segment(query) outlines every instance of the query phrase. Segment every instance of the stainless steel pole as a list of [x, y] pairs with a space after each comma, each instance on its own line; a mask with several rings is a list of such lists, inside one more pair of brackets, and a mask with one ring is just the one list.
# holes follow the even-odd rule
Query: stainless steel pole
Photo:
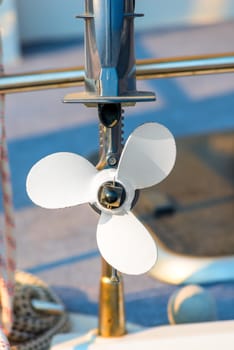
[[[136, 66], [136, 78], [141, 80], [190, 76], [211, 74], [230, 73], [234, 73], [234, 52], [229, 53], [212, 55], [208, 55], [185, 57], [179, 57], [160, 59], [154, 59], [137, 61]], [[83, 67], [70, 67], [72, 68], [62, 69], [46, 70], [10, 75], [3, 75], [0, 79], [0, 93], [6, 94], [59, 88], [75, 86], [83, 86], [85, 73]]]

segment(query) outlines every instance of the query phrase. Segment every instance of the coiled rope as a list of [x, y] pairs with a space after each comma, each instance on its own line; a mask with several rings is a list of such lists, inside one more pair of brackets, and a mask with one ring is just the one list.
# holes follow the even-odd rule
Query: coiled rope
[[[41, 280], [34, 276], [23, 272], [15, 272], [16, 266], [16, 241], [14, 227], [14, 218], [11, 183], [7, 147], [4, 111], [4, 96], [0, 94], [0, 172], [4, 214], [4, 222], [3, 229], [0, 228], [0, 350], [48, 350], [52, 338], [55, 334], [64, 332], [69, 330], [68, 315], [64, 312], [58, 315], [54, 315], [44, 312], [43, 313], [35, 310], [32, 305], [32, 299], [60, 304], [62, 304], [58, 298]], [[1, 44], [0, 39], [0, 77], [3, 72]]]
[[[12, 199], [12, 192], [7, 148], [4, 110], [4, 97], [2, 94], [0, 97], [0, 171], [2, 192], [4, 213], [4, 226], [2, 230], [0, 227], [0, 289], [1, 311], [1, 325], [4, 332], [8, 335], [10, 332], [13, 321], [13, 309], [14, 281], [14, 275], [16, 264], [15, 265], [16, 244], [14, 228], [14, 219]], [[0, 76], [3, 72], [1, 42], [0, 43]]]

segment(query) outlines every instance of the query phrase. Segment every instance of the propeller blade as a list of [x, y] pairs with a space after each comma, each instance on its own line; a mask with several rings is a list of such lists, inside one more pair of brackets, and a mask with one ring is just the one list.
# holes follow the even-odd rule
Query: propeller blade
[[33, 166], [28, 175], [26, 183], [27, 192], [32, 201], [39, 206], [50, 209], [63, 208], [72, 206], [88, 202], [90, 198], [89, 190], [91, 181], [97, 172], [96, 168], [86, 159], [76, 154], [63, 152], [50, 155], [42, 159]]
[[125, 145], [118, 166], [116, 179], [121, 181], [127, 178], [135, 189], [141, 189], [155, 185], [165, 179], [172, 169], [174, 165], [176, 156], [176, 144], [173, 136], [167, 128], [160, 124], [156, 123], [147, 123], [137, 128], [129, 137]]
[[134, 275], [143, 274], [152, 268], [156, 261], [157, 255], [157, 249], [153, 239], [147, 230], [133, 214], [129, 212], [122, 215], [114, 215], [102, 213], [98, 224], [97, 233], [97, 242], [100, 252], [103, 257], [109, 264], [122, 273]]

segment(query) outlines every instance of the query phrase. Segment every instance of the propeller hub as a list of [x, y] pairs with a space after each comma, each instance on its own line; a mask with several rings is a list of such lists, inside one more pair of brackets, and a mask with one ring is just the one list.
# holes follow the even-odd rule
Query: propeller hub
[[111, 209], [116, 209], [121, 207], [124, 202], [126, 198], [126, 192], [124, 188], [120, 183], [108, 181], [101, 186], [98, 192], [98, 199], [100, 203], [104, 208]]

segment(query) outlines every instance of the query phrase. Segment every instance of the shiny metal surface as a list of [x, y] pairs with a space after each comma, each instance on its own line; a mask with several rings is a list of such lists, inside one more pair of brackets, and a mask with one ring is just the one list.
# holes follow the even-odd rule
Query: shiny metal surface
[[148, 79], [168, 77], [179, 77], [195, 75], [211, 74], [222, 73], [227, 73], [234, 72], [234, 52], [230, 53], [213, 55], [195, 56], [180, 57], [157, 60], [150, 60], [146, 61], [142, 60], [137, 62], [137, 79]]
[[85, 87], [85, 93], [78, 93], [69, 95], [65, 97], [64, 102], [92, 104], [96, 104], [100, 102], [107, 103], [120, 103], [124, 102], [126, 103], [131, 102], [155, 100], [155, 94], [147, 92], [138, 92], [136, 88], [136, 72], [135, 61], [134, 38], [134, 18], [140, 15], [134, 14], [135, 4], [135, 0], [121, 0], [117, 1], [107, 0], [85, 0], [85, 14], [77, 17], [85, 19], [85, 58], [86, 56], [84, 81]]
[[65, 311], [65, 309], [63, 305], [52, 302], [36, 299], [32, 299], [31, 302], [31, 304], [34, 310], [41, 313], [52, 315], [60, 315], [64, 313]]
[[[160, 59], [141, 60], [136, 62], [136, 78], [141, 80], [148, 79], [153, 79], [177, 77], [212, 74], [230, 73], [234, 73], [234, 52], [222, 54], [183, 57], [179, 57]], [[24, 74], [5, 75], [0, 78], [0, 93], [14, 93], [41, 90], [77, 86], [82, 86], [84, 83], [84, 67], [72, 67], [65, 69], [57, 69], [31, 72]]]
[[83, 67], [77, 67], [75, 68], [66, 69], [58, 70], [47, 70], [31, 72], [21, 74], [9, 75], [5, 75], [0, 78], [0, 93], [6, 94], [8, 93], [25, 92], [43, 90], [50, 89], [67, 87], [72, 86], [79, 86], [84, 84], [84, 74]]
[[137, 91], [133, 92], [129, 92], [128, 94], [119, 96], [100, 96], [98, 95], [85, 92], [79, 93], [73, 93], [69, 94], [64, 97], [64, 102], [67, 103], [82, 103], [89, 107], [95, 107], [100, 103], [117, 103], [117, 104], [121, 103], [125, 105], [126, 106], [134, 106], [136, 102], [146, 102], [155, 101], [156, 98], [154, 93], [148, 92], [140, 92]]
[[[123, 132], [122, 127], [122, 120], [116, 126], [112, 128], [108, 128], [100, 124], [100, 133], [99, 137], [100, 143], [100, 159], [96, 169], [100, 170], [106, 167], [108, 167], [117, 166], [121, 154], [122, 148], [122, 136]], [[113, 157], [115, 160], [115, 162], [113, 162]]]
[[132, 0], [121, 0], [117, 2], [108, 0], [86, 0], [85, 3], [85, 50], [86, 54], [85, 79], [85, 90], [101, 96], [115, 96], [123, 93], [127, 93], [136, 89], [135, 82], [135, 71], [134, 42], [134, 31], [132, 18], [125, 17], [125, 13], [134, 13], [134, 6]]
[[117, 337], [122, 336], [126, 333], [125, 322], [124, 294], [123, 289], [123, 283], [121, 275], [115, 271], [115, 278], [113, 275], [113, 271], [112, 267], [103, 260], [102, 263], [102, 276], [100, 282], [99, 310], [99, 325], [98, 323], [99, 334], [104, 337]]

